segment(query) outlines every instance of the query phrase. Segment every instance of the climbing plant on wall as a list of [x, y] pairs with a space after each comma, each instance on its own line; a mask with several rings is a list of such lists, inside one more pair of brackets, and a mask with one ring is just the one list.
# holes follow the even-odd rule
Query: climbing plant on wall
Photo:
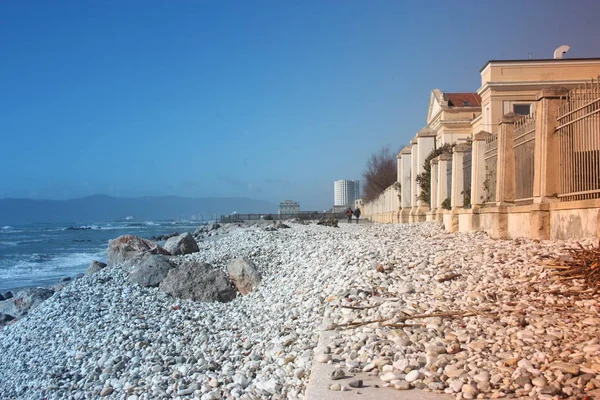
[[423, 201], [425, 203], [430, 205], [431, 197], [431, 160], [436, 157], [442, 154], [446, 153], [451, 154], [454, 144], [446, 143], [440, 147], [433, 150], [430, 153], [425, 159], [423, 166], [423, 173], [416, 175], [416, 181], [420, 188], [419, 200]]

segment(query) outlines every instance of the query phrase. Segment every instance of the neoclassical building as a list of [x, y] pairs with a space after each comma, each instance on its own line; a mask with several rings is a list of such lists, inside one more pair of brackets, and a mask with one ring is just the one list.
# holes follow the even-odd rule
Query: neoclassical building
[[[484, 230], [494, 237], [519, 237], [554, 238], [586, 236], [600, 234], [600, 171], [600, 58], [572, 59], [557, 58], [540, 60], [490, 60], [480, 69], [481, 85], [476, 93], [446, 93], [438, 89], [431, 90], [425, 125], [397, 155], [397, 182], [384, 191], [380, 198], [363, 206], [365, 216], [379, 222], [417, 222], [436, 219], [449, 231]], [[445, 145], [452, 145], [451, 151], [431, 158], [429, 180], [419, 181], [426, 161], [434, 149], [439, 149]], [[422, 195], [422, 187], [428, 187], [427, 193]]]

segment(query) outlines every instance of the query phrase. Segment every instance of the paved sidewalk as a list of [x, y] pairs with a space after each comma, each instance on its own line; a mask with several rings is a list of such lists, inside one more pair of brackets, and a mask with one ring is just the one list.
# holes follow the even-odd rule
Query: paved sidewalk
[[[368, 373], [350, 374], [346, 378], [334, 381], [329, 378], [329, 373], [335, 369], [335, 363], [326, 364], [314, 362], [311, 370], [311, 374], [306, 388], [305, 397], [306, 400], [344, 400], [348, 399], [375, 400], [450, 400], [456, 397], [444, 394], [438, 394], [415, 389], [412, 390], [402, 391], [387, 387], [382, 387], [383, 382], [376, 376], [369, 376]], [[331, 342], [331, 337], [335, 335], [335, 331], [326, 331], [325, 327], [329, 324], [325, 319], [317, 347], [315, 349], [315, 355], [322, 354], [323, 350]], [[340, 383], [351, 390], [346, 391], [333, 391], [329, 390], [329, 386], [335, 383]], [[362, 379], [364, 388], [349, 388], [348, 384], [351, 380]]]

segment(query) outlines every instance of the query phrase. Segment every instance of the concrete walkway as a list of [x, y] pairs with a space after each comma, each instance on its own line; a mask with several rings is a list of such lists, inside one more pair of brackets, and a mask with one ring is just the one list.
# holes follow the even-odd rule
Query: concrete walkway
[[[336, 361], [333, 355], [333, 363], [314, 363], [305, 393], [305, 400], [346, 400], [350, 399], [365, 400], [451, 400], [456, 398], [452, 395], [428, 392], [416, 389], [404, 391], [382, 386], [384, 382], [380, 380], [378, 376], [371, 376], [367, 373], [347, 374], [346, 378], [334, 381], [329, 378], [329, 374], [335, 369]], [[330, 323], [324, 319], [318, 344], [315, 350], [315, 355], [322, 354], [325, 347], [327, 347], [336, 331], [327, 331], [325, 327]], [[600, 389], [595, 389], [575, 398], [600, 399]], [[363, 388], [351, 388], [347, 385], [351, 380], [363, 380]], [[346, 387], [348, 391], [332, 391], [328, 389], [334, 383], [338, 383]], [[526, 400], [528, 397], [518, 397], [514, 400]]]
[[[309, 380], [305, 394], [305, 400], [343, 400], [350, 399], [373, 400], [448, 400], [456, 398], [450, 395], [433, 393], [415, 389], [413, 390], [402, 391], [387, 387], [383, 387], [384, 382], [380, 380], [378, 376], [371, 376], [367, 373], [347, 374], [346, 378], [334, 381], [329, 378], [329, 374], [335, 369], [335, 355], [333, 355], [334, 359], [332, 363], [313, 363]], [[322, 354], [325, 347], [329, 345], [332, 337], [335, 336], [335, 331], [329, 331], [325, 330], [329, 322], [324, 320], [318, 344], [315, 350], [315, 355]], [[364, 388], [350, 388], [348, 385], [349, 381], [362, 379]], [[348, 391], [333, 391], [329, 390], [330, 385], [338, 383], [349, 389]]]

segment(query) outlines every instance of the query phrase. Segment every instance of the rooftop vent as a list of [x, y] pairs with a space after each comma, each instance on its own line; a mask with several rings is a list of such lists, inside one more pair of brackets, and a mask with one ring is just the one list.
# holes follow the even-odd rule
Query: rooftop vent
[[563, 45], [559, 47], [554, 51], [554, 59], [562, 59], [564, 54], [570, 49], [570, 46], [566, 45]]

